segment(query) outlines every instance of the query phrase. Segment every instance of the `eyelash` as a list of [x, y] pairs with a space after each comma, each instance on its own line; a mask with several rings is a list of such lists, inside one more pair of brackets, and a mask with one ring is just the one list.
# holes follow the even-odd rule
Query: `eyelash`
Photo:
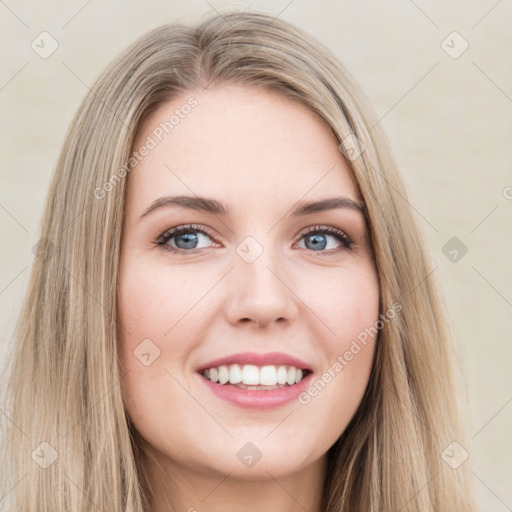
[[[171, 252], [178, 254], [196, 254], [204, 248], [187, 250], [173, 247], [166, 244], [170, 239], [178, 235], [190, 232], [199, 232], [213, 239], [216, 237], [207, 229], [194, 225], [184, 225], [169, 230], [160, 235], [156, 241], [154, 241], [154, 245]], [[333, 236], [342, 244], [341, 248], [330, 252], [322, 251], [310, 251], [317, 252], [322, 255], [331, 256], [345, 250], [351, 251], [353, 242], [351, 238], [346, 235], [343, 231], [333, 227], [319, 225], [309, 228], [301, 234], [299, 240], [311, 234], [327, 234]]]

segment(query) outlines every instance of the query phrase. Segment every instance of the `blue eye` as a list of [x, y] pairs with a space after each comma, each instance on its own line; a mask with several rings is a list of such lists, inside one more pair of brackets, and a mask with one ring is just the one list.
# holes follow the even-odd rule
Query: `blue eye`
[[[333, 252], [337, 252], [344, 249], [351, 250], [351, 246], [353, 242], [344, 232], [336, 228], [325, 226], [315, 226], [317, 227], [310, 228], [305, 232], [301, 234], [301, 239], [311, 240], [311, 244], [306, 244], [306, 248], [311, 249], [325, 249], [328, 244], [326, 240], [330, 237], [335, 239], [342, 244], [343, 248]], [[314, 250], [314, 252], [326, 252], [324, 251], [320, 251]], [[332, 251], [325, 254], [332, 254]]]
[[[189, 252], [193, 253], [198, 251], [187, 249], [197, 249], [197, 243], [203, 236], [207, 238], [212, 236], [206, 231], [194, 225], [188, 225], [171, 229], [160, 236], [156, 243], [158, 245], [167, 250], [174, 252]], [[172, 246], [169, 242], [173, 239], [177, 239], [175, 241], [176, 246]], [[199, 237], [197, 233], [200, 233]]]
[[[155, 245], [162, 247], [162, 249], [176, 253], [195, 253], [199, 252], [198, 250], [209, 246], [197, 247], [202, 238], [214, 238], [212, 234], [207, 230], [195, 225], [187, 225], [174, 228], [165, 232], [155, 241]], [[307, 249], [326, 255], [331, 255], [346, 249], [350, 251], [353, 242], [344, 232], [336, 228], [325, 226], [315, 226], [307, 230], [300, 235], [300, 240], [309, 240], [309, 243], [305, 244]], [[340, 243], [342, 247], [329, 251], [324, 251], [328, 245], [328, 237], [336, 239]], [[174, 240], [174, 244], [169, 243]]]

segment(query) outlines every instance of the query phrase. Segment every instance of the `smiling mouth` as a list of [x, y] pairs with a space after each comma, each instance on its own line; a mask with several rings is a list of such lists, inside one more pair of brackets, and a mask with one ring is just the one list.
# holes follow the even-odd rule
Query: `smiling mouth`
[[221, 386], [232, 386], [247, 390], [268, 390], [268, 391], [285, 387], [290, 387], [301, 382], [308, 374], [313, 373], [308, 369], [304, 369], [289, 365], [273, 365], [259, 366], [248, 364], [243, 365], [237, 364], [231, 364], [229, 365], [222, 365], [203, 370], [199, 372], [204, 378]]

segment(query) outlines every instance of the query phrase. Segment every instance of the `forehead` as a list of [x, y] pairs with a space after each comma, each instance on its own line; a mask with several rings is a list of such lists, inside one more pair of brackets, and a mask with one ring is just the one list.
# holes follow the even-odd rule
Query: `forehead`
[[[130, 173], [129, 185], [130, 195], [146, 202], [167, 193], [220, 197], [225, 202], [236, 204], [291, 203], [303, 199], [339, 194], [359, 200], [356, 186], [347, 163], [340, 152], [334, 136], [324, 122], [305, 106], [273, 91], [240, 84], [230, 84], [211, 90], [196, 90], [179, 96], [163, 104], [148, 116], [139, 130], [132, 148], [135, 152], [145, 144], [154, 146]], [[192, 96], [196, 102], [194, 108], [182, 108], [188, 104]]]

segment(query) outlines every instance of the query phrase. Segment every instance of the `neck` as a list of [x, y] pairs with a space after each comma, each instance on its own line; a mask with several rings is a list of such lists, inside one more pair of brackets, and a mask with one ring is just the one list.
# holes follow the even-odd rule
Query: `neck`
[[266, 476], [256, 480], [237, 478], [233, 471], [226, 474], [214, 472], [205, 473], [180, 465], [179, 467], [169, 460], [158, 462], [158, 472], [150, 463], [148, 469], [153, 476], [150, 478], [151, 512], [168, 512], [172, 511], [197, 512], [258, 512], [265, 510], [284, 512], [321, 512], [323, 486], [326, 475], [326, 455], [316, 461], [292, 474], [277, 477], [266, 470]]

